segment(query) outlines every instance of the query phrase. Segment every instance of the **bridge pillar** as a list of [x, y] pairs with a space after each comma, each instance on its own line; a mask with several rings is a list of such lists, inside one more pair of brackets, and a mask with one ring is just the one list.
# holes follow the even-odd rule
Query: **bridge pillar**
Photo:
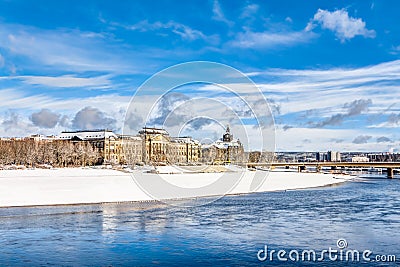
[[302, 172], [302, 171], [306, 170], [306, 166], [302, 165], [298, 166], [298, 172]]
[[316, 166], [316, 171], [319, 172], [321, 171], [321, 166], [319, 165]]
[[387, 177], [389, 178], [393, 178], [394, 172], [393, 168], [387, 168]]

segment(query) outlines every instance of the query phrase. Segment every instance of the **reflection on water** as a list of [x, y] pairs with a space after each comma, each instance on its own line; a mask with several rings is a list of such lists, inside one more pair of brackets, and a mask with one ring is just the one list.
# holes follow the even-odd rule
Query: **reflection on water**
[[361, 250], [368, 249], [381, 254], [396, 254], [400, 260], [400, 179], [381, 179], [373, 175], [372, 179], [368, 178], [338, 186], [306, 190], [265, 193], [225, 197], [211, 204], [186, 208], [156, 203], [136, 203], [0, 209], [0, 265], [69, 265], [78, 266], [87, 265], [108, 266], [141, 265], [180, 266], [184, 263], [193, 265], [226, 266], [274, 265], [279, 262], [260, 263], [256, 256], [257, 251], [267, 245], [272, 249], [313, 249], [320, 250], [336, 246], [336, 239], [345, 238], [349, 244], [349, 248]]

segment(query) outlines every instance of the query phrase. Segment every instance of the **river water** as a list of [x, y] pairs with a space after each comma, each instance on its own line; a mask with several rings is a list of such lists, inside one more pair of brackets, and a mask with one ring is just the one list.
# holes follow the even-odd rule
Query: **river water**
[[262, 256], [266, 245], [268, 250], [286, 250], [286, 259], [290, 251], [315, 250], [317, 255], [321, 255], [321, 251], [330, 247], [337, 249], [337, 239], [345, 239], [349, 249], [360, 251], [369, 250], [373, 252], [369, 258], [373, 260], [376, 255], [396, 255], [396, 262], [369, 262], [362, 260], [363, 264], [379, 266], [400, 265], [400, 178], [385, 179], [384, 176], [368, 175], [361, 179], [336, 186], [306, 190], [260, 193], [225, 197], [210, 204], [188, 208], [157, 203], [136, 203], [45, 207], [7, 208], [0, 209], [0, 265], [25, 266], [47, 266], [52, 265], [75, 266], [250, 266], [285, 265], [301, 266], [308, 265], [342, 266], [347, 264], [354, 266], [355, 262], [333, 261], [326, 257], [323, 262], [289, 260], [285, 262], [277, 260], [276, 255], [263, 261], [258, 260], [257, 253], [261, 250]]

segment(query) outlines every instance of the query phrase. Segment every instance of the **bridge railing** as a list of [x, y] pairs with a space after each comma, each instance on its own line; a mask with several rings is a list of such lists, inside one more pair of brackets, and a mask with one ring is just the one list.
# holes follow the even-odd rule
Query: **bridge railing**
[[289, 162], [269, 162], [265, 163], [246, 163], [247, 167], [251, 167], [251, 168], [264, 166], [275, 167], [286, 167], [288, 168], [293, 167], [297, 167], [299, 172], [306, 170], [306, 166], [315, 166], [318, 172], [323, 167], [331, 167], [332, 169], [336, 169], [339, 167], [355, 168], [359, 167], [368, 168], [382, 168], [386, 169], [388, 179], [389, 178], [393, 178], [394, 174], [396, 168], [400, 168], [400, 162]]

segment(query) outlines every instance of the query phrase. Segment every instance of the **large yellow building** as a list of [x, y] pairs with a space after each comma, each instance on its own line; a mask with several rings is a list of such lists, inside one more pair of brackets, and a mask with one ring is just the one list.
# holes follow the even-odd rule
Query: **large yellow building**
[[198, 162], [201, 154], [200, 143], [196, 140], [194, 140], [190, 137], [170, 137], [169, 133], [165, 129], [144, 127], [139, 133], [143, 141], [143, 151], [142, 149], [144, 163], [163, 163], [167, 164], [188, 163], [194, 163]]
[[169, 154], [173, 157], [170, 162], [177, 163], [194, 163], [198, 162], [201, 156], [201, 147], [199, 142], [189, 137], [173, 137], [169, 146]]
[[144, 127], [139, 133], [143, 141], [142, 156], [143, 161], [146, 165], [148, 163], [163, 162], [167, 162], [167, 158], [168, 146], [170, 142], [170, 138], [169, 134], [166, 130], [157, 128], [152, 128]]
[[133, 165], [137, 164], [142, 163], [142, 138], [135, 136], [122, 136], [118, 135], [117, 138], [111, 137], [105, 140], [104, 159], [105, 163], [118, 164], [124, 164]]

